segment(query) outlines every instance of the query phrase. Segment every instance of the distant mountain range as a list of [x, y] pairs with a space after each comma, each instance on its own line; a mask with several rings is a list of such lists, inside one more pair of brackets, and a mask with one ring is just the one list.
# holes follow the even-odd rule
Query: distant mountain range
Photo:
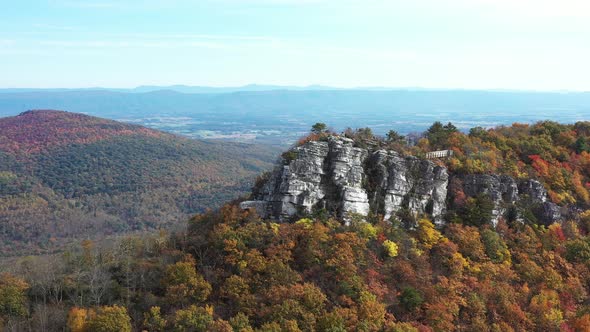
[[177, 226], [184, 223], [191, 215], [212, 208], [248, 192], [258, 174], [271, 167], [277, 153], [272, 147], [214, 141], [201, 141], [184, 138], [136, 125], [122, 123], [81, 114], [45, 110], [25, 112], [15, 117], [0, 118], [0, 252], [4, 255], [50, 251], [82, 238], [98, 238], [109, 235]]
[[[30, 109], [49, 108], [67, 110], [132, 123], [196, 138], [220, 138], [238, 141], [249, 141], [288, 145], [307, 132], [314, 122], [324, 122], [338, 132], [348, 127], [371, 127], [375, 133], [382, 135], [392, 129], [404, 134], [423, 131], [435, 121], [452, 122], [463, 131], [475, 126], [490, 127], [521, 122], [529, 123], [549, 119], [564, 123], [572, 123], [590, 118], [590, 93], [526, 92], [452, 90], [427, 90], [413, 89], [385, 90], [377, 88], [370, 90], [358, 90], [352, 89], [334, 90], [324, 87], [315, 87], [299, 90], [267, 86], [248, 86], [252, 91], [214, 90], [217, 88], [203, 88], [217, 93], [183, 93], [171, 89], [151, 91], [162, 87], [140, 87], [131, 92], [103, 90], [35, 90], [0, 93], [0, 116], [11, 116]], [[186, 87], [186, 90], [196, 91], [201, 88]]]
[[285, 90], [305, 91], [324, 90], [343, 90], [339, 88], [318, 85], [304, 86], [293, 86], [265, 85], [251, 84], [249, 85], [234, 87], [218, 87], [198, 86], [176, 85], [163, 86], [149, 85], [145, 85], [132, 88], [105, 88], [101, 87], [81, 88], [10, 88], [0, 89], [0, 93], [42, 92], [57, 92], [76, 91], [80, 92], [87, 91], [108, 91], [130, 93], [144, 93], [158, 91], [173, 91], [183, 93], [227, 93], [249, 91], [262, 91]]

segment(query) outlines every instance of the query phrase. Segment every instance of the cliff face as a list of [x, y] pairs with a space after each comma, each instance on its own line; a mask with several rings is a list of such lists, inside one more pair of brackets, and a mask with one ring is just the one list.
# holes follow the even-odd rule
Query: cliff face
[[406, 208], [415, 213], [427, 213], [431, 214], [436, 223], [440, 223], [446, 208], [447, 185], [449, 177], [446, 168], [437, 165], [431, 161], [411, 157], [403, 157], [392, 151], [379, 150], [372, 153], [368, 169], [371, 186], [371, 200], [373, 212], [383, 214], [387, 219], [401, 209]]
[[472, 197], [482, 194], [487, 195], [493, 201], [494, 205], [491, 222], [496, 225], [498, 221], [506, 212], [506, 206], [520, 202], [529, 204], [538, 207], [536, 212], [540, 222], [548, 224], [558, 221], [561, 217], [560, 209], [556, 204], [547, 201], [547, 192], [543, 185], [538, 181], [533, 179], [518, 181], [509, 176], [504, 175], [472, 174], [462, 177], [463, 190], [466, 195]]
[[413, 157], [403, 157], [392, 151], [363, 149], [353, 146], [353, 140], [341, 137], [329, 137], [327, 141], [309, 142], [292, 150], [293, 160], [275, 170], [259, 191], [253, 194], [255, 200], [242, 202], [242, 208], [255, 208], [261, 217], [287, 220], [299, 213], [310, 213], [315, 210], [324, 209], [345, 220], [353, 214], [367, 215], [369, 212], [382, 213], [388, 218], [404, 206], [415, 213], [430, 213], [436, 221], [441, 221], [444, 212], [448, 178], [446, 169], [431, 162]]
[[[325, 141], [311, 141], [289, 151], [289, 159], [275, 169], [261, 186], [252, 195], [253, 200], [242, 202], [241, 207], [245, 209], [255, 209], [261, 217], [287, 221], [296, 216], [310, 213], [322, 209], [347, 221], [354, 214], [365, 216], [371, 212], [383, 214], [386, 219], [402, 209], [418, 214], [426, 213], [431, 215], [436, 224], [442, 224], [447, 205], [447, 188], [449, 181], [449, 175], [446, 168], [438, 165], [431, 161], [409, 156], [403, 156], [393, 151], [354, 147], [353, 141], [343, 137], [331, 136]], [[556, 207], [546, 201], [546, 191], [538, 181], [530, 180], [519, 183], [509, 176], [489, 175], [467, 175], [461, 179], [466, 196], [488, 195], [494, 203], [493, 217], [491, 221], [495, 224], [506, 211], [504, 205], [516, 203], [525, 195], [532, 203], [545, 204], [544, 209], [553, 221], [559, 218]]]

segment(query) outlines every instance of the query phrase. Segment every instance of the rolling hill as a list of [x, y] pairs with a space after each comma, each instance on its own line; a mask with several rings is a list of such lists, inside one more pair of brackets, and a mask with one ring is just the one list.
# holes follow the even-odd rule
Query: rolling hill
[[83, 238], [95, 238], [115, 234], [170, 227], [180, 224], [193, 214], [211, 208], [247, 192], [257, 174], [270, 167], [277, 153], [272, 148], [226, 142], [193, 140], [142, 127], [75, 113], [49, 110], [35, 110], [0, 119], [0, 251], [5, 255], [53, 250]]

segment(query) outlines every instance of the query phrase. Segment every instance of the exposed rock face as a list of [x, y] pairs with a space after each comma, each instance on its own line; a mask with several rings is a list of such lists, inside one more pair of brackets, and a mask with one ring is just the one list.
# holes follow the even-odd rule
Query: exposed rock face
[[[257, 197], [258, 201], [256, 207], [257, 213], [263, 217], [271, 217], [281, 219], [297, 214], [300, 210], [303, 212], [311, 212], [313, 206], [323, 199], [325, 195], [324, 186], [320, 185], [325, 175], [324, 163], [329, 151], [327, 143], [323, 142], [311, 142], [302, 147], [298, 147], [293, 151], [298, 155], [290, 164], [280, 167], [274, 171], [268, 182], [265, 183]], [[251, 202], [246, 202], [242, 204], [254, 204]]]
[[549, 225], [560, 220], [562, 217], [561, 211], [560, 207], [556, 204], [552, 202], [544, 202], [542, 205], [542, 209], [540, 215], [540, 221], [546, 225]]
[[439, 166], [428, 160], [422, 160], [415, 157], [403, 157], [393, 151], [378, 150], [373, 153], [370, 160], [369, 172], [372, 182], [372, 206], [376, 207], [373, 211], [383, 213], [386, 219], [402, 208], [406, 207], [411, 211], [417, 213], [430, 213], [438, 224], [442, 221], [442, 217], [445, 211], [448, 180], [448, 174], [446, 168]]
[[309, 142], [292, 150], [296, 157], [291, 162], [276, 169], [261, 189], [254, 195], [255, 201], [242, 202], [242, 208], [253, 208], [263, 217], [287, 220], [299, 213], [311, 213], [315, 209], [323, 208], [346, 220], [352, 213], [366, 215], [370, 212], [383, 213], [387, 219], [404, 206], [416, 213], [430, 212], [436, 221], [441, 221], [444, 212], [448, 178], [446, 168], [438, 166], [431, 161], [410, 157], [402, 157], [397, 152], [381, 150], [374, 151], [353, 146], [353, 140], [341, 137], [331, 137], [325, 142]]
[[[354, 147], [352, 140], [346, 139], [341, 139], [337, 140], [331, 140], [328, 145], [329, 149], [328, 159], [324, 161], [328, 169], [328, 176], [325, 182], [325, 190], [329, 193], [335, 194], [335, 197], [341, 197], [341, 205], [339, 211], [341, 216], [345, 216], [350, 213], [356, 213], [364, 215], [368, 214], [370, 209], [367, 192], [363, 187], [363, 183], [366, 179], [366, 175], [364, 171], [364, 164], [368, 154], [368, 150]], [[338, 210], [338, 202], [327, 202], [323, 205]]]
[[540, 221], [546, 225], [556, 222], [562, 219], [561, 208], [555, 203], [547, 201], [547, 191], [544, 187], [543, 184], [538, 181], [533, 179], [523, 181], [519, 186], [519, 190], [522, 196], [527, 198], [530, 202], [534, 203], [541, 204], [538, 215]]
[[508, 204], [512, 204], [525, 199], [527, 203], [540, 206], [537, 212], [539, 218], [542, 223], [549, 224], [558, 221], [561, 217], [560, 209], [556, 204], [547, 201], [547, 191], [539, 181], [531, 179], [524, 180], [519, 183], [510, 176], [502, 175], [472, 174], [463, 177], [463, 188], [465, 195], [473, 197], [482, 194], [488, 195], [492, 200], [494, 204], [493, 216], [491, 222], [496, 225], [500, 217], [502, 217], [506, 211], [505, 206]]
[[514, 203], [519, 199], [517, 182], [511, 177], [502, 175], [472, 174], [466, 176], [463, 180], [463, 187], [465, 195], [473, 197], [482, 194], [488, 195], [494, 204], [494, 208], [492, 211], [492, 223], [496, 225], [500, 217], [504, 214], [505, 210], [502, 206], [502, 203]]
[[463, 181], [465, 194], [469, 196], [475, 196], [479, 194], [487, 194], [495, 202], [503, 201], [513, 203], [518, 199], [518, 187], [516, 181], [512, 178], [508, 176], [502, 175], [474, 174], [465, 176]]
[[542, 203], [546, 202], [547, 192], [543, 185], [537, 180], [531, 179], [524, 181], [519, 185], [518, 189], [521, 194], [526, 195], [533, 201], [538, 202], [542, 202]]
[[[447, 190], [449, 175], [446, 168], [438, 165], [431, 161], [409, 156], [403, 156], [393, 151], [379, 150], [355, 147], [353, 141], [344, 137], [330, 136], [324, 141], [314, 141], [306, 143], [291, 150], [289, 159], [275, 169], [261, 187], [253, 193], [253, 200], [242, 202], [241, 207], [245, 209], [254, 209], [262, 217], [287, 221], [299, 215], [308, 214], [323, 208], [333, 215], [348, 221], [352, 214], [359, 214], [365, 216], [370, 213], [382, 214], [387, 219], [403, 208], [417, 214], [426, 213], [431, 215], [436, 224], [441, 224], [446, 210]], [[488, 195], [494, 203], [491, 222], [495, 225], [506, 212], [506, 206], [524, 199], [540, 208], [541, 221], [545, 223], [554, 222], [561, 218], [559, 206], [547, 201], [547, 192], [541, 183], [535, 180], [517, 181], [511, 177], [503, 175], [473, 174], [461, 177], [464, 193], [468, 196], [474, 197], [480, 194]]]

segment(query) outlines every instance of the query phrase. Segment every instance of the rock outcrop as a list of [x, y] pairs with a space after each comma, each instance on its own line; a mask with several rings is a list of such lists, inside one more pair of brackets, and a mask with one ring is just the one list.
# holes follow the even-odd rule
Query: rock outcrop
[[514, 178], [505, 175], [471, 174], [462, 178], [464, 193], [468, 196], [474, 197], [481, 194], [487, 195], [493, 201], [494, 205], [491, 222], [496, 225], [498, 221], [506, 212], [506, 207], [517, 202], [526, 201], [529, 205], [539, 206], [537, 215], [542, 223], [549, 224], [557, 221], [561, 218], [560, 209], [556, 204], [547, 201], [547, 192], [543, 185], [537, 180], [529, 179], [518, 182]]
[[547, 191], [544, 187], [543, 184], [536, 180], [532, 179], [528, 179], [528, 180], [521, 182], [518, 188], [519, 192], [523, 195], [527, 196], [531, 200], [534, 202], [538, 202], [542, 203], [546, 202], [547, 196]]
[[402, 208], [406, 208], [415, 213], [430, 213], [436, 221], [440, 222], [445, 211], [445, 203], [448, 180], [447, 170], [431, 161], [419, 159], [415, 157], [404, 157], [393, 151], [373, 150], [355, 147], [352, 140], [341, 137], [331, 136], [325, 141], [313, 141], [293, 149], [290, 154], [294, 156], [292, 160], [274, 170], [268, 180], [253, 195], [255, 200], [243, 202], [242, 208], [255, 209], [261, 217], [287, 220], [300, 213], [309, 213], [319, 209], [324, 209], [346, 220], [353, 214], [366, 216], [369, 212], [385, 214], [386, 219]]
[[372, 205], [374, 212], [382, 213], [387, 219], [404, 207], [415, 213], [430, 213], [437, 224], [442, 222], [442, 217], [445, 211], [448, 180], [447, 169], [437, 165], [431, 161], [410, 156], [404, 157], [393, 151], [378, 150], [372, 153], [368, 169]]
[[[323, 141], [311, 141], [290, 150], [283, 161], [253, 193], [252, 200], [240, 203], [243, 209], [254, 209], [262, 217], [284, 221], [322, 209], [347, 221], [354, 215], [382, 214], [387, 219], [404, 209], [415, 214], [427, 213], [431, 215], [436, 224], [442, 224], [446, 208], [449, 175], [446, 168], [431, 161], [411, 156], [403, 156], [396, 152], [381, 149], [356, 147], [351, 139], [338, 136], [329, 136]], [[506, 175], [473, 174], [460, 177], [464, 193], [472, 197], [482, 194], [490, 197], [494, 204], [491, 223], [495, 224], [506, 212], [506, 207], [525, 199], [532, 204], [539, 207], [542, 223], [550, 223], [560, 219], [559, 206], [547, 201], [547, 192], [541, 183], [535, 180], [518, 181]]]

